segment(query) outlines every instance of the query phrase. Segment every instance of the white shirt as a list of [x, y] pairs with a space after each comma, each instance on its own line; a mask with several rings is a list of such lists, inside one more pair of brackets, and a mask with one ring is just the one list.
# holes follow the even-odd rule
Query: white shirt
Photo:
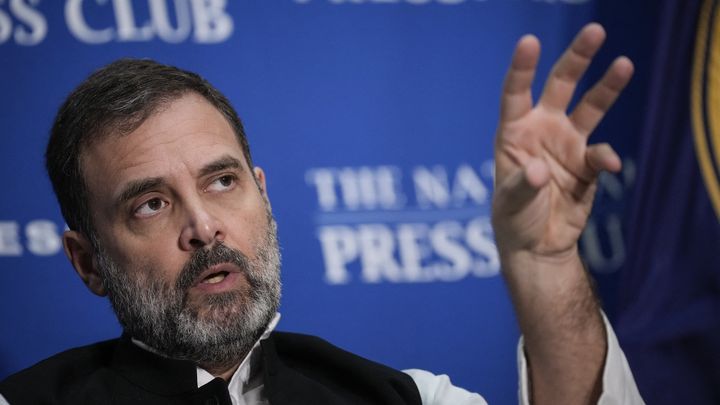
[[[625, 357], [611, 326], [603, 313], [603, 319], [606, 327], [608, 347], [603, 374], [603, 391], [597, 405], [644, 405]], [[261, 352], [260, 342], [268, 337], [279, 321], [280, 314], [276, 314], [261, 337], [256, 343], [230, 379], [228, 386], [229, 392], [233, 405], [265, 405], [269, 404], [264, 392], [263, 375], [259, 368]], [[487, 405], [486, 401], [478, 394], [453, 385], [447, 375], [436, 375], [428, 371], [417, 369], [402, 370], [413, 379], [419, 391], [423, 405]], [[526, 358], [525, 360], [522, 337], [518, 345], [517, 354], [519, 377], [519, 400], [521, 405], [529, 405], [529, 389]], [[197, 384], [199, 388], [216, 378], [204, 369], [197, 367]], [[147, 350], [156, 352], [143, 343], [133, 339], [134, 343]], [[9, 404], [0, 393], [0, 405], [9, 405]]]

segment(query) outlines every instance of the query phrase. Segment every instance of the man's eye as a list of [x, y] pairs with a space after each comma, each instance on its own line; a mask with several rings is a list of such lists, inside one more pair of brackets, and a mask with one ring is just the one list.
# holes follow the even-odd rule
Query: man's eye
[[229, 175], [224, 175], [216, 179], [207, 187], [206, 191], [216, 192], [219, 191], [225, 191], [231, 189], [235, 185], [236, 181], [235, 176]]
[[159, 198], [154, 198], [147, 201], [138, 207], [135, 211], [138, 216], [144, 217], [148, 217], [154, 215], [162, 209], [166, 207], [168, 204], [167, 202]]

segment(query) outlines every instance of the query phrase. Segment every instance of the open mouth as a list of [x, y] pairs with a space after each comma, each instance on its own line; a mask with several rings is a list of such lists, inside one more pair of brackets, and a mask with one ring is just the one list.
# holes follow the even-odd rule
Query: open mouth
[[241, 269], [237, 266], [231, 263], [221, 263], [205, 269], [198, 277], [192, 286], [206, 293], [218, 293], [234, 289], [238, 287], [238, 281], [241, 277]]
[[199, 283], [203, 284], [214, 284], [222, 282], [226, 277], [229, 273], [225, 271], [210, 274], [206, 277]]

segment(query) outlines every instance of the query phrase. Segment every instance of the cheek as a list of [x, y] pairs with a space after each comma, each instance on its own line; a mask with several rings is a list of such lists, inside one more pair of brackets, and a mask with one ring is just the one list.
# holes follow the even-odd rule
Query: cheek
[[147, 243], [143, 244], [130, 243], [122, 247], [123, 254], [118, 255], [120, 261], [118, 262], [124, 270], [142, 280], [161, 280], [167, 283], [174, 283], [177, 276], [185, 264], [187, 260], [177, 249], [171, 249], [165, 245], [166, 241], [155, 240], [152, 244]]
[[147, 221], [128, 221], [113, 226], [110, 235], [116, 250], [117, 256], [121, 258], [133, 268], [139, 268], [152, 269], [156, 272], [175, 266], [178, 262], [183, 263], [182, 253], [179, 248], [180, 223], [178, 217], [170, 213]]
[[269, 229], [269, 225], [267, 216], [267, 212], [263, 205], [262, 208], [258, 208], [254, 210], [252, 215], [245, 215], [231, 216], [225, 221], [227, 233], [226, 242], [231, 246], [239, 249], [252, 258], [256, 258], [256, 250], [263, 240]]

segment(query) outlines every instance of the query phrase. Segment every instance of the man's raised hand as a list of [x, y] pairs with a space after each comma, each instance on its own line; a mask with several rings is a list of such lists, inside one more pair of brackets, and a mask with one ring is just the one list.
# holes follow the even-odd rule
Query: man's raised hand
[[576, 251], [577, 241], [591, 209], [598, 173], [603, 170], [618, 172], [621, 167], [620, 159], [608, 144], [587, 145], [588, 137], [628, 82], [634, 67], [628, 58], [620, 57], [615, 60], [602, 78], [583, 97], [571, 113], [567, 115], [567, 109], [579, 81], [605, 38], [604, 28], [597, 24], [589, 24], [582, 29], [552, 69], [539, 101], [533, 106], [531, 88], [540, 52], [539, 42], [534, 36], [526, 35], [518, 42], [505, 80], [501, 102], [501, 113], [495, 145], [496, 173], [496, 186], [493, 207], [494, 227], [498, 246], [502, 254], [521, 251], [544, 257], [561, 257]]

